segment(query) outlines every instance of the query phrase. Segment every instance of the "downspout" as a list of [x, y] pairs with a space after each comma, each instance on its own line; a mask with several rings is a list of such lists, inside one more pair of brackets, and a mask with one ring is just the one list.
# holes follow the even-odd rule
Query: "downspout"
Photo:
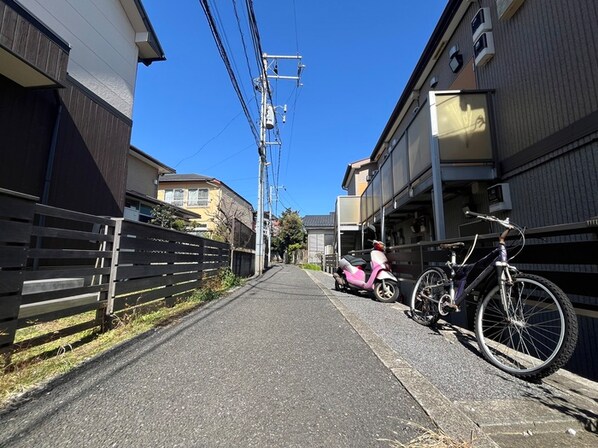
[[41, 204], [47, 205], [48, 204], [53, 171], [53, 167], [55, 159], [61, 118], [63, 113], [63, 104], [56, 92], [57, 99], [59, 103], [56, 119], [54, 125], [47, 163], [43, 189], [41, 199]]
[[[51, 141], [48, 156], [45, 176], [41, 199], [41, 204], [46, 205], [48, 204], [53, 172], [53, 167], [55, 159], [61, 118], [63, 113], [63, 104], [57, 92], [56, 94], [56, 98], [58, 102], [58, 109], [53, 129]], [[45, 227], [45, 216], [39, 216], [39, 227]], [[36, 270], [39, 268], [39, 258], [35, 258], [33, 262], [33, 269]], [[42, 238], [38, 237], [36, 240], [36, 247], [37, 249], [41, 248]]]

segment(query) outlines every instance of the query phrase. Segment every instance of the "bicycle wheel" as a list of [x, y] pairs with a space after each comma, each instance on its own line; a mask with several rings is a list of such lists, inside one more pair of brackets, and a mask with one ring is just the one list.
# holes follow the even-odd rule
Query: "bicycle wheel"
[[437, 268], [429, 268], [422, 273], [418, 279], [413, 290], [410, 301], [410, 306], [412, 318], [417, 322], [426, 326], [430, 326], [434, 324], [439, 320], [440, 316], [438, 309], [438, 303], [443, 294], [445, 294], [446, 290], [445, 286], [447, 278], [444, 272]]
[[535, 380], [548, 376], [566, 364], [574, 351], [577, 340], [577, 321], [571, 302], [562, 290], [548, 280], [538, 276], [526, 274], [519, 274], [512, 285], [506, 285], [507, 311], [502, 305], [498, 286], [494, 287], [478, 305], [475, 321], [475, 331], [479, 346], [485, 358], [498, 368], [520, 378]]

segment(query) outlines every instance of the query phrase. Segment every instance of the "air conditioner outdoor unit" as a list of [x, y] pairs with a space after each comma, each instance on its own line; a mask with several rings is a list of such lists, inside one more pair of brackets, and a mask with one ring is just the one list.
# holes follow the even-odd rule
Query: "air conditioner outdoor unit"
[[487, 191], [488, 196], [489, 208], [490, 213], [494, 213], [500, 211], [507, 211], [512, 210], [512, 204], [510, 190], [508, 183], [499, 183], [488, 188]]
[[479, 38], [482, 33], [487, 32], [492, 30], [492, 25], [490, 13], [490, 8], [487, 7], [479, 9], [474, 17], [471, 22], [472, 36], [474, 43]]
[[486, 32], [481, 34], [479, 38], [475, 41], [474, 46], [474, 52], [475, 62], [476, 66], [480, 67], [486, 64], [495, 54], [495, 50], [493, 36], [493, 32]]

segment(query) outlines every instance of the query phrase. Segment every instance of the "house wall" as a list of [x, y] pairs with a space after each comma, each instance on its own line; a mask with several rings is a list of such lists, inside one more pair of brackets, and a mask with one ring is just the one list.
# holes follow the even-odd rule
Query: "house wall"
[[[164, 201], [165, 199], [165, 190], [170, 189], [181, 189], [185, 190], [184, 197], [184, 202], [182, 207], [193, 212], [200, 214], [202, 218], [192, 220], [195, 222], [207, 225], [206, 229], [209, 231], [213, 230], [214, 226], [211, 218], [215, 215], [220, 198], [220, 189], [206, 182], [183, 182], [168, 182], [160, 181], [158, 188], [158, 199]], [[190, 206], [187, 204], [188, 192], [189, 189], [196, 189], [208, 189], [208, 195], [209, 199], [208, 207], [202, 207]]]
[[127, 158], [128, 165], [127, 168], [127, 190], [132, 190], [152, 197], [156, 197], [158, 188], [157, 184], [158, 174], [158, 170], [154, 167], [129, 154]]
[[[0, 129], [0, 186], [7, 189], [41, 197], [46, 173], [46, 164], [49, 152], [53, 129], [59, 105], [59, 101], [55, 92], [50, 90], [37, 91], [33, 93], [29, 90], [25, 89], [0, 75]], [[29, 131], [35, 128], [35, 132]]]
[[308, 230], [307, 240], [308, 252], [308, 263], [316, 263], [318, 264], [322, 262], [322, 257], [325, 253], [325, 246], [334, 244], [335, 235], [333, 230], [313, 229], [315, 230]]
[[[39, 75], [29, 75], [25, 77], [27, 82], [32, 82], [43, 74], [58, 84], [64, 83], [69, 54], [69, 49], [66, 43], [62, 42], [46, 28], [32, 17], [21, 17], [25, 12], [13, 2], [7, 4], [4, 0], [0, 0], [0, 45], [39, 71]], [[1, 62], [5, 67], [0, 67], [0, 71], [6, 74], [5, 69], [15, 75], [21, 71], [17, 69], [8, 67], [11, 63], [10, 58], [3, 58]], [[18, 80], [24, 85], [37, 85], [29, 84], [23, 80]]]
[[[217, 216], [220, 203], [222, 201], [222, 209], [227, 210], [236, 216], [238, 220], [250, 228], [253, 228], [253, 211], [251, 206], [226, 188], [213, 183], [193, 181], [188, 182], [182, 181], [172, 182], [164, 181], [160, 181], [158, 189], [158, 199], [164, 201], [166, 189], [181, 189], [185, 190], [183, 208], [199, 214], [203, 217], [194, 221], [202, 224], [206, 224], [208, 231], [214, 230], [215, 226], [213, 219]], [[201, 207], [189, 206], [187, 203], [187, 190], [196, 188], [202, 189], [204, 188], [208, 189], [209, 201], [208, 207]]]
[[63, 39], [72, 46], [67, 68], [68, 74], [127, 117], [132, 118], [133, 99], [137, 69], [138, 50], [135, 41], [135, 33], [119, 0], [74, 1], [18, 0], [21, 4]]
[[[562, 2], [558, 0], [526, 1], [510, 19], [498, 19], [495, 0], [483, 0], [479, 2], [472, 2], [423, 81], [418, 84], [419, 99], [409, 104], [402, 120], [385, 140], [389, 141], [402, 135], [413, 119], [417, 108], [426, 106], [432, 76], [439, 80], [435, 90], [470, 89], [490, 89], [492, 94], [498, 177], [496, 181], [476, 184], [475, 193], [472, 185], [464, 186], [461, 198], [445, 203], [445, 217], [447, 236], [458, 236], [458, 226], [467, 221], [460, 210], [468, 202], [481, 212], [488, 211], [486, 188], [497, 182], [509, 182], [514, 210], [502, 214], [531, 227], [582, 221], [598, 215], [598, 202], [595, 195], [598, 166], [596, 151], [598, 131], [598, 42], [594, 37], [598, 21], [598, 4], [594, 1]], [[479, 7], [490, 7], [496, 54], [485, 66], [475, 67], [473, 63], [473, 42], [471, 34], [471, 21]], [[463, 66], [456, 75], [450, 70], [448, 51], [455, 45], [459, 47], [463, 60]]]
[[115, 114], [110, 109], [99, 103], [85, 91], [74, 85], [59, 92], [64, 106], [59, 129], [57, 151], [52, 178], [50, 203], [57, 206], [90, 213], [122, 216], [126, 187], [126, 165], [131, 133], [131, 122]]
[[598, 42], [595, 37], [598, 27], [598, 4], [593, 0], [581, 0], [574, 2], [563, 2], [558, 0], [526, 1], [510, 20], [498, 20], [493, 2], [486, 0], [483, 4], [491, 7], [496, 54], [487, 65], [476, 70], [479, 87], [496, 89], [495, 104], [498, 149], [502, 179], [509, 182], [514, 207], [512, 218], [531, 226], [546, 225], [580, 221], [598, 215], [598, 201], [596, 197], [596, 173], [598, 169], [597, 145], [598, 135]]
[[[67, 87], [58, 91], [26, 89], [0, 76], [0, 96], [2, 103], [0, 110], [0, 141], [2, 149], [0, 153], [0, 186], [41, 197], [48, 178], [48, 204], [94, 214], [121, 216], [124, 203], [126, 171], [126, 159], [130, 141], [131, 123], [116, 115], [78, 87], [67, 82]], [[51, 172], [47, 171], [53, 134], [58, 118], [59, 110], [61, 110]]]
[[224, 209], [233, 211], [238, 220], [250, 228], [253, 228], [253, 207], [243, 200], [241, 200], [237, 194], [232, 192], [226, 188], [222, 188], [222, 198]]
[[[65, 87], [54, 90], [26, 89], [0, 75], [0, 186], [42, 197], [46, 194], [45, 202], [51, 205], [101, 215], [121, 216], [125, 199], [127, 157], [130, 142], [133, 89], [137, 67], [137, 48], [135, 44], [135, 35], [119, 0], [107, 0], [72, 2], [62, 1], [20, 0], [19, 3], [49, 29], [72, 47], [67, 62], [65, 58], [53, 56], [52, 45], [40, 45], [40, 34], [33, 32], [21, 33], [19, 43], [30, 63], [47, 60], [57, 64], [58, 74], [65, 71], [58, 66], [64, 61], [67, 74], [60, 74], [58, 81]], [[4, 13], [2, 36], [9, 36], [8, 31], [21, 30], [28, 20], [24, 15]], [[0, 0], [0, 10], [7, 11], [4, 2]], [[35, 56], [30, 49], [37, 49]]]

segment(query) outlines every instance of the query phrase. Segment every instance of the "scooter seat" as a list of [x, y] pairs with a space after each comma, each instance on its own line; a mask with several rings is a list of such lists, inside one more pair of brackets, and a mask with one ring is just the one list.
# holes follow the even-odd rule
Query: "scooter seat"
[[368, 266], [368, 264], [364, 259], [357, 257], [355, 257], [350, 255], [346, 255], [342, 257], [347, 260], [352, 266], [359, 267], [359, 266], [366, 267]]

